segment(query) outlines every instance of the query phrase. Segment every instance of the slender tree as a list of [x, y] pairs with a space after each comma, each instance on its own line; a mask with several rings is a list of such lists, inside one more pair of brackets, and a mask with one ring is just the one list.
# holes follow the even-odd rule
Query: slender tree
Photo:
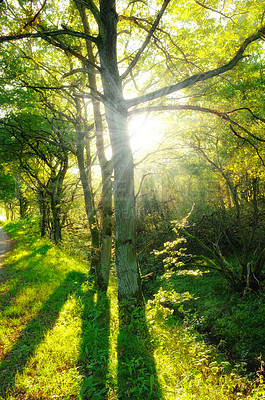
[[[62, 25], [62, 29], [54, 29], [47, 24], [41, 24], [39, 20], [45, 5], [33, 16], [27, 15], [28, 19], [22, 28], [25, 32], [8, 35], [3, 35], [0, 39], [0, 43], [26, 38], [41, 38], [56, 47], [73, 55], [88, 68], [91, 64], [91, 60], [80, 51], [80, 47], [75, 44], [82, 40], [89, 41], [98, 49], [100, 65], [93, 65], [97, 70], [101, 78], [102, 93], [95, 92], [95, 87], [89, 96], [104, 104], [106, 120], [112, 147], [114, 175], [114, 199], [116, 223], [116, 262], [119, 298], [133, 297], [142, 302], [142, 294], [139, 271], [136, 256], [135, 209], [134, 184], [134, 163], [128, 133], [128, 110], [143, 103], [152, 102], [196, 85], [200, 82], [211, 80], [232, 69], [241, 61], [247, 48], [253, 43], [263, 38], [265, 31], [265, 26], [253, 26], [254, 32], [244, 39], [238, 47], [233, 43], [229, 42], [230, 48], [229, 55], [233, 48], [235, 53], [228, 58], [219, 59], [214, 68], [215, 60], [202, 62], [200, 66], [191, 67], [183, 69], [183, 74], [180, 73], [174, 82], [165, 85], [162, 79], [155, 82], [156, 90], [147, 89], [147, 93], [125, 100], [123, 84], [129, 76], [133, 76], [134, 72], [142, 65], [143, 55], [154, 44], [159, 48], [159, 39], [156, 35], [160, 30], [159, 24], [165, 12], [170, 4], [170, 0], [164, 0], [160, 9], [154, 17], [148, 18], [148, 22], [145, 26], [147, 33], [138, 49], [134, 56], [126, 56], [125, 72], [120, 73], [117, 51], [121, 49], [117, 45], [119, 20], [128, 20], [129, 16], [118, 15], [115, 0], [99, 0], [98, 5], [91, 0], [77, 0], [93, 18], [93, 29], [91, 35], [76, 25], [77, 29]], [[180, 27], [184, 26], [183, 15], [178, 14]], [[206, 50], [212, 51], [211, 43], [206, 41]], [[193, 35], [198, 32], [192, 26], [189, 32]], [[122, 1], [116, 3], [121, 8], [126, 8]], [[207, 11], [219, 14], [218, 10], [210, 9]], [[204, 23], [203, 18], [195, 23]], [[188, 12], [185, 18], [192, 18]], [[184, 53], [183, 57], [187, 63], [187, 58]], [[177, 23], [173, 17], [173, 12], [170, 17]], [[133, 20], [139, 22], [140, 18]], [[199, 5], [201, 9], [206, 7]], [[221, 38], [220, 30], [218, 38]]]

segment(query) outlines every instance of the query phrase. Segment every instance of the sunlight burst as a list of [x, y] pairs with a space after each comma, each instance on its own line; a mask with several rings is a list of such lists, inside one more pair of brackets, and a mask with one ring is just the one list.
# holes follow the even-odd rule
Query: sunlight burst
[[140, 114], [142, 115], [137, 115], [132, 118], [129, 123], [129, 130], [130, 140], [133, 152], [141, 151], [143, 152], [147, 152], [153, 149], [157, 145], [161, 138], [161, 126], [160, 121], [149, 114]]

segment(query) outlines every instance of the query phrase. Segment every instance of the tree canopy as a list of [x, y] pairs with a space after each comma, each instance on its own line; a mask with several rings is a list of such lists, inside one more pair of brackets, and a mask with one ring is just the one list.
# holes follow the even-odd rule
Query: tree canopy
[[[112, 193], [114, 198], [115, 230], [115, 253], [119, 298], [132, 297], [142, 302], [141, 280], [137, 258], [137, 214], [145, 218], [154, 210], [163, 219], [183, 218], [195, 202], [194, 213], [199, 220], [206, 216], [207, 209], [213, 213], [218, 209], [234, 212], [239, 224], [232, 240], [219, 223], [222, 238], [229, 243], [236, 254], [235, 243], [239, 241], [244, 249], [240, 285], [249, 283], [250, 270], [249, 257], [253, 252], [262, 251], [257, 235], [261, 228], [258, 217], [262, 210], [264, 167], [263, 142], [264, 107], [263, 72], [264, 50], [263, 42], [265, 33], [263, 5], [258, 1], [240, 1], [228, 2], [213, 0], [206, 3], [194, 0], [175, 2], [169, 0], [145, 2], [104, 0], [44, 1], [1, 1], [1, 73], [0, 78], [1, 96], [1, 148], [5, 151], [12, 147], [12, 159], [25, 183], [34, 181], [35, 191], [42, 216], [42, 234], [50, 222], [55, 243], [60, 242], [67, 217], [62, 204], [67, 186], [79, 188], [78, 178], [71, 182], [71, 167], [79, 171], [91, 241], [92, 266], [98, 278], [98, 284], [107, 290], [111, 257], [113, 220]], [[157, 152], [133, 157], [128, 128], [128, 120], [142, 113], [154, 115], [161, 123], [161, 142]], [[253, 269], [253, 280], [261, 281], [263, 272]], [[135, 165], [138, 188], [135, 194]], [[246, 224], [246, 208], [251, 207]], [[99, 175], [101, 179], [101, 194], [99, 194]], [[159, 175], [152, 181], [150, 175]]]

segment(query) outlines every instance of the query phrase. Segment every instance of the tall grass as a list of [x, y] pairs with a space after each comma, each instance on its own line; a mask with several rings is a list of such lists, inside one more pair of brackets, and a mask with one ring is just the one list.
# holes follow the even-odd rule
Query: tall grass
[[0, 276], [0, 398], [7, 400], [45, 400], [58, 399], [62, 400], [111, 399], [129, 400], [182, 399], [261, 399], [264, 392], [261, 385], [256, 391], [251, 391], [249, 383], [235, 375], [228, 364], [218, 358], [212, 347], [207, 346], [198, 335], [172, 317], [172, 312], [161, 304], [158, 298], [148, 302], [145, 311], [136, 307], [130, 314], [125, 315], [122, 308], [118, 308], [116, 281], [113, 274], [107, 296], [97, 291], [86, 261], [72, 256], [67, 251], [52, 245], [49, 241], [37, 238], [23, 221], [15, 224], [6, 224], [5, 228], [17, 243], [5, 259]]

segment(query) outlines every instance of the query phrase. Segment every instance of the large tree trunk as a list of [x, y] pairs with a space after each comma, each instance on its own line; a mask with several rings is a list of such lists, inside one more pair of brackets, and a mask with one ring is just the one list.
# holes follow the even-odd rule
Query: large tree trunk
[[118, 294], [120, 299], [127, 297], [133, 297], [138, 300], [142, 300], [142, 294], [140, 276], [136, 256], [136, 219], [135, 208], [134, 185], [134, 168], [133, 159], [127, 132], [127, 118], [117, 110], [105, 110], [108, 117], [108, 122], [111, 138], [113, 152], [114, 172], [114, 197], [116, 224], [116, 264], [118, 283]]
[[49, 193], [51, 200], [51, 209], [53, 218], [52, 219], [52, 234], [53, 240], [55, 244], [59, 244], [62, 238], [61, 231], [62, 231], [61, 212], [61, 204], [63, 193], [63, 183], [68, 167], [68, 160], [67, 155], [61, 162], [60, 166], [59, 171], [56, 171], [56, 167], [53, 172], [52, 170], [51, 185]]
[[97, 224], [93, 193], [92, 189], [91, 176], [88, 171], [91, 167], [91, 159], [89, 149], [87, 149], [88, 154], [87, 158], [87, 162], [85, 162], [85, 144], [86, 136], [87, 132], [83, 126], [81, 119], [81, 107], [78, 99], [76, 99], [76, 105], [78, 113], [78, 119], [79, 123], [76, 127], [77, 139], [76, 153], [79, 171], [83, 192], [85, 204], [85, 208], [89, 227], [91, 236], [91, 260], [90, 265], [95, 274], [97, 274], [98, 267], [99, 263], [99, 233]]
[[110, 135], [113, 155], [114, 179], [114, 199], [116, 223], [116, 264], [118, 284], [118, 295], [120, 300], [124, 298], [134, 298], [141, 302], [143, 298], [139, 271], [136, 256], [136, 229], [135, 224], [136, 220], [135, 209], [134, 186], [134, 167], [132, 153], [128, 133], [127, 111], [123, 97], [116, 56], [116, 48], [117, 14], [115, 8], [115, 2], [112, 0], [102, 0], [100, 3], [100, 18], [102, 22], [99, 37], [100, 42], [98, 46], [101, 65], [102, 70], [101, 73], [104, 92], [106, 117]]
[[109, 163], [105, 164], [101, 167], [102, 181], [102, 221], [101, 242], [100, 267], [98, 273], [98, 286], [106, 292], [108, 286], [109, 280], [110, 269], [111, 261], [112, 237], [113, 214], [112, 207], [112, 183], [110, 177], [112, 172], [112, 168]]
[[39, 187], [37, 191], [37, 199], [38, 201], [41, 218], [41, 224], [40, 228], [41, 232], [41, 237], [44, 237], [48, 235], [49, 229], [49, 222], [50, 204], [46, 189], [42, 187]]
[[[113, 217], [112, 204], [112, 186], [111, 177], [113, 169], [112, 162], [107, 160], [104, 149], [103, 130], [103, 125], [99, 102], [92, 99], [92, 101], [96, 132], [96, 139], [97, 153], [101, 170], [102, 184], [102, 223], [101, 238], [100, 263], [97, 278], [97, 284], [102, 290], [106, 291], [108, 286], [111, 262], [112, 234]], [[92, 71], [88, 74], [90, 86], [97, 91], [95, 71]], [[90, 51], [89, 55], [94, 62], [91, 44], [89, 41]]]
[[17, 185], [16, 190], [16, 196], [19, 202], [20, 219], [25, 217], [28, 205], [28, 201], [27, 200], [23, 195], [21, 188]]
[[[104, 143], [104, 131], [102, 118], [99, 101], [98, 101], [92, 97], [92, 102], [94, 117], [96, 139], [97, 153], [101, 170], [102, 182], [102, 202], [101, 206], [102, 216], [101, 241], [100, 248], [100, 260], [97, 273], [97, 285], [104, 291], [106, 291], [108, 286], [111, 262], [112, 234], [113, 217], [112, 204], [112, 190], [111, 177], [113, 169], [112, 165], [112, 161], [108, 161], [105, 154]], [[89, 85], [93, 92], [97, 92], [96, 71], [90, 64], [87, 67]], [[77, 1], [75, 1], [81, 17], [84, 30], [88, 34], [90, 34], [89, 25], [84, 6]], [[91, 41], [86, 40], [86, 47], [89, 60], [92, 64], [96, 64], [96, 62]]]
[[9, 220], [9, 211], [7, 203], [6, 202], [4, 206], [5, 210], [5, 214], [6, 220]]
[[56, 182], [53, 186], [51, 196], [51, 201], [52, 221], [52, 238], [55, 244], [58, 244], [61, 240], [62, 239], [61, 232], [61, 225], [60, 221], [61, 213], [61, 207], [60, 200], [57, 194], [57, 189], [55, 188]]

